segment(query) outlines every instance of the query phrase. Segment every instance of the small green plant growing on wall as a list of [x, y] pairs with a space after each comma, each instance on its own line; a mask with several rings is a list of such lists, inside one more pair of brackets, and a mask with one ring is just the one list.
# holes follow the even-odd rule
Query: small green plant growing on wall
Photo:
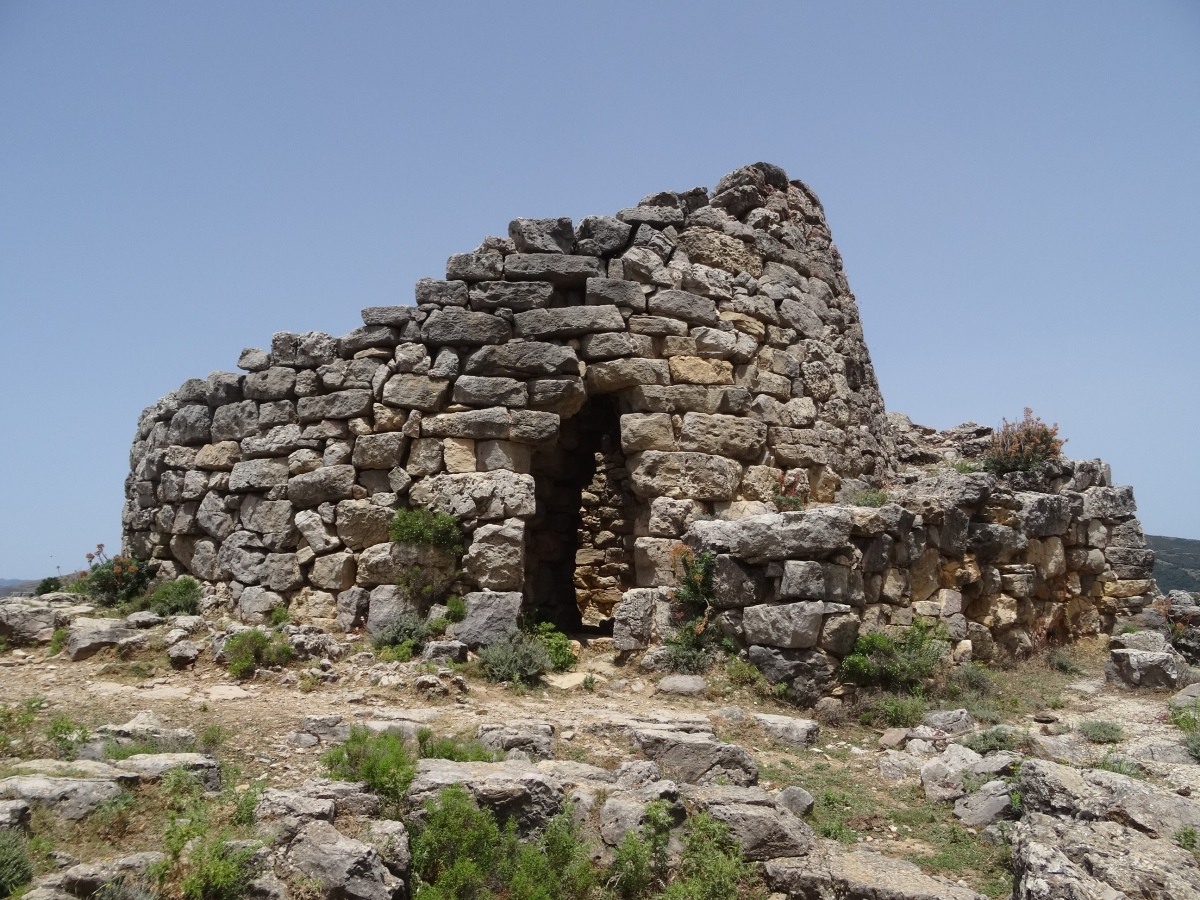
[[464, 547], [464, 538], [462, 530], [455, 516], [420, 508], [413, 509], [398, 509], [390, 527], [390, 537], [394, 542], [405, 545], [434, 547], [456, 556], [462, 555]]

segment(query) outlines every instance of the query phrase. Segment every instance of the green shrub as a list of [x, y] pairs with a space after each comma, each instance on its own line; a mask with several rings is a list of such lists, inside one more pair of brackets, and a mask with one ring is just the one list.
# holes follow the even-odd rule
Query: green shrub
[[713, 580], [716, 562], [716, 555], [707, 551], [696, 554], [681, 545], [681, 549], [677, 550], [674, 557], [674, 566], [679, 586], [674, 590], [674, 599], [685, 607], [692, 616], [704, 615], [711, 606], [714, 595]]
[[262, 782], [254, 782], [243, 791], [236, 794], [234, 798], [234, 808], [232, 819], [234, 825], [247, 826], [254, 824], [254, 812], [265, 786]]
[[468, 741], [449, 736], [434, 738], [431, 730], [427, 728], [420, 728], [417, 735], [418, 751], [420, 758], [433, 758], [444, 759], [460, 762], [470, 762], [474, 761], [495, 762], [499, 754], [495, 751], [486, 748], [477, 741]]
[[646, 895], [652, 886], [665, 884], [668, 876], [668, 846], [673, 822], [668, 803], [657, 799], [646, 806], [641, 827], [627, 832], [614, 854], [609, 880], [621, 900], [632, 900]]
[[50, 656], [57, 655], [62, 650], [69, 638], [71, 632], [66, 628], [56, 628], [53, 633], [48, 648], [48, 652]]
[[570, 638], [557, 630], [553, 624], [548, 622], [543, 622], [534, 626], [533, 633], [545, 648], [551, 661], [552, 668], [556, 671], [567, 671], [575, 667], [577, 660], [573, 650]]
[[725, 663], [725, 675], [733, 685], [749, 687], [760, 685], [766, 680], [762, 673], [755, 665], [738, 657], [728, 657]]
[[27, 844], [24, 836], [15, 830], [0, 830], [0, 898], [7, 897], [29, 882], [33, 876], [33, 866], [29, 856]]
[[543, 642], [536, 637], [523, 632], [514, 632], [499, 641], [479, 651], [479, 660], [483, 674], [490, 681], [529, 685], [537, 682], [542, 674], [552, 668], [553, 662]]
[[201, 597], [201, 585], [197, 580], [188, 576], [183, 576], [174, 581], [165, 583], [156, 588], [150, 599], [149, 608], [157, 615], [165, 617], [176, 615], [196, 615]]
[[188, 869], [179, 886], [184, 900], [240, 900], [247, 892], [255, 850], [246, 846], [235, 849], [225, 846], [229, 838], [226, 832], [207, 836], [190, 849], [188, 856]]
[[955, 471], [960, 474], [968, 474], [980, 471], [981, 467], [979, 463], [969, 460], [962, 459], [954, 462], [952, 466]]
[[14, 755], [18, 755], [18, 744], [24, 744], [29, 731], [37, 715], [46, 705], [43, 697], [29, 697], [16, 706], [0, 703], [0, 757]]
[[242, 679], [251, 678], [257, 668], [286, 665], [294, 656], [294, 650], [283, 635], [277, 634], [269, 636], [260, 629], [255, 628], [233, 634], [225, 643], [223, 653], [227, 661], [227, 671], [236, 678]]
[[960, 740], [962, 745], [982, 755], [996, 751], [1010, 751], [1014, 749], [1015, 743], [1007, 730], [1003, 728], [991, 728], [983, 732], [971, 735]]
[[583, 678], [582, 686], [584, 690], [590, 693], [595, 691], [596, 687], [596, 681], [595, 676], [589, 673]]
[[46, 736], [52, 747], [57, 758], [65, 760], [75, 760], [79, 745], [86, 743], [90, 740], [90, 736], [86, 728], [67, 716], [63, 715], [54, 718], [47, 729]]
[[460, 525], [454, 516], [444, 513], [436, 513], [426, 509], [398, 509], [390, 528], [390, 537], [394, 542], [413, 546], [431, 546], [457, 556], [462, 554], [464, 539]]
[[155, 564], [119, 555], [110, 559], [106, 556], [103, 544], [99, 544], [95, 553], [88, 553], [89, 571], [73, 584], [74, 590], [85, 593], [100, 605], [109, 607], [132, 600], [144, 594], [157, 569]]
[[867, 489], [856, 492], [848, 497], [848, 502], [852, 505], [862, 507], [871, 507], [876, 508], [884, 506], [888, 501], [888, 495], [884, 491], [872, 489]]
[[1186, 735], [1184, 742], [1185, 749], [1189, 752], [1193, 759], [1200, 761], [1200, 731], [1194, 731]]
[[743, 860], [740, 846], [731, 836], [728, 826], [711, 818], [707, 813], [701, 813], [688, 821], [679, 868], [680, 877], [669, 885], [663, 896], [667, 900], [734, 900], [749, 896], [757, 880], [755, 866]]
[[463, 621], [466, 617], [467, 612], [465, 603], [463, 599], [455, 595], [451, 595], [446, 599], [445, 604], [447, 608], [446, 620], [451, 623], [458, 623]]
[[392, 646], [375, 647], [375, 655], [381, 662], [407, 662], [412, 659], [417, 649], [417, 645], [413, 640], [409, 639]]
[[345, 742], [330, 749], [321, 756], [321, 762], [333, 778], [346, 781], [362, 781], [381, 798], [389, 815], [398, 815], [400, 804], [416, 772], [416, 759], [398, 735], [387, 733], [373, 734], [363, 726], [351, 726], [350, 734]]
[[199, 752], [211, 754], [221, 747], [229, 737], [229, 733], [221, 726], [217, 724], [210, 724], [203, 728], [197, 741], [197, 748]]
[[1031, 408], [1025, 408], [1023, 420], [1013, 423], [1004, 420], [1000, 429], [993, 433], [991, 446], [983, 461], [983, 468], [996, 475], [1017, 471], [1027, 472], [1037, 470], [1045, 461], [1059, 458], [1065, 441], [1057, 438], [1058, 424], [1048, 426], [1037, 417], [1033, 417]]
[[427, 621], [415, 613], [402, 613], [394, 620], [380, 630], [372, 640], [373, 647], [378, 651], [387, 648], [399, 648], [405, 645], [409, 647], [409, 658], [431, 638], [444, 631], [446, 624], [445, 620]]
[[1200, 700], [1193, 700], [1190, 705], [1182, 706], [1168, 705], [1168, 718], [1172, 725], [1187, 733], [1191, 733], [1200, 730]]
[[1198, 843], [1198, 833], [1196, 828], [1188, 826], [1182, 829], [1175, 834], [1175, 842], [1181, 848], [1188, 851], [1196, 851]]
[[122, 743], [112, 739], [106, 741], [103, 750], [104, 759], [117, 761], [127, 759], [132, 756], [143, 754], [155, 754], [166, 752], [159, 742], [153, 738], [148, 738], [141, 740], [133, 740]]
[[41, 596], [45, 594], [62, 591], [62, 582], [60, 578], [56, 576], [52, 576], [41, 579], [34, 590], [34, 596]]
[[910, 695], [908, 696], [882, 696], [876, 704], [879, 713], [889, 727], [914, 727], [919, 725], [926, 712], [926, 703], [922, 697]]
[[992, 677], [982, 665], [973, 662], [962, 666], [953, 672], [948, 679], [948, 684], [954, 685], [965, 694], [974, 694], [980, 697], [992, 696], [996, 690], [995, 682]]
[[936, 672], [948, 647], [945, 626], [941, 623], [931, 627], [918, 618], [897, 641], [883, 633], [870, 633], [857, 639], [852, 653], [843, 660], [841, 669], [843, 679], [861, 685], [876, 685], [898, 691], [913, 689]]
[[1108, 721], [1098, 720], [1083, 720], [1077, 724], [1077, 730], [1089, 741], [1095, 743], [1116, 743], [1122, 740], [1124, 736], [1123, 728], [1119, 724]]
[[1104, 770], [1134, 778], [1140, 778], [1144, 775], [1141, 766], [1130, 758], [1112, 754], [1110, 750], [1099, 760], [1094, 764], [1095, 768]]
[[1051, 655], [1050, 664], [1053, 669], [1064, 674], [1075, 676], [1084, 674], [1084, 670], [1078, 665], [1072, 655], [1068, 652], [1064, 650], [1058, 650]]
[[287, 605], [280, 605], [272, 608], [269, 623], [272, 628], [280, 628], [290, 622], [290, 614]]

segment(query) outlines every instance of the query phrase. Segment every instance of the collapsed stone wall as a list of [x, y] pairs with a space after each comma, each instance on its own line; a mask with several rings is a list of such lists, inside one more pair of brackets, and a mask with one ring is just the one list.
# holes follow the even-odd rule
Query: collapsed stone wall
[[[856, 628], [901, 626], [932, 603], [984, 652], [983, 630], [1004, 644], [1046, 617], [1041, 604], [1063, 602], [1069, 629], [1103, 627], [1112, 614], [1105, 601], [1132, 590], [1135, 546], [1132, 501], [1099, 511], [1088, 491], [1110, 491], [1102, 467], [1078, 463], [1052, 485], [985, 483], [985, 475], [928, 509], [908, 500], [868, 514], [835, 504], [868, 487], [906, 486], [912, 467], [950, 453], [884, 409], [853, 298], [816, 195], [777, 167], [761, 163], [727, 174], [712, 191], [658, 192], [613, 216], [512, 221], [508, 234], [448, 260], [445, 280], [419, 280], [414, 304], [363, 309], [364, 326], [338, 338], [318, 332], [274, 334], [270, 350], [243, 350], [239, 369], [188, 381], [140, 415], [122, 517], [124, 551], [160, 561], [163, 578], [187, 572], [206, 582], [215, 601], [251, 624], [286, 604], [293, 619], [331, 628], [377, 631], [402, 612], [428, 613], [429, 600], [453, 591], [463, 594], [469, 611], [456, 636], [474, 646], [495, 639], [525, 611], [537, 610], [568, 629], [615, 619], [619, 640], [634, 648], [667, 631], [663, 610], [681, 539], [720, 550], [723, 579], [745, 574], [722, 625], [750, 645], [790, 653], [815, 647], [835, 660]], [[401, 505], [456, 515], [469, 537], [464, 558], [389, 541], [388, 524]], [[1023, 517], [1024, 494], [1044, 494], [1055, 511], [1050, 532]], [[780, 535], [829, 529], [840, 544], [788, 545]], [[818, 639], [781, 637], [780, 617], [803, 620], [806, 636], [816, 615]], [[740, 529], [787, 549], [770, 550], [726, 538]]]

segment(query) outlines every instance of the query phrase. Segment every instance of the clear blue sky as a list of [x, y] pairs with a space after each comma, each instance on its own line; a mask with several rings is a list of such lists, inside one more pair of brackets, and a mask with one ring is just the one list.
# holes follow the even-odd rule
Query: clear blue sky
[[0, 296], [3, 384], [0, 400], [0, 577], [34, 577], [79, 566], [95, 542], [116, 546], [129, 442], [140, 410], [190, 377], [234, 368], [239, 351], [283, 330], [350, 331], [362, 306], [410, 302], [416, 278], [441, 275], [445, 258], [505, 229], [511, 217], [612, 213], [654, 190], [710, 186], [727, 170], [759, 159], [778, 163], [818, 191], [849, 273], [888, 408], [938, 427], [1019, 417], [1024, 405], [1061, 426], [1071, 456], [1106, 458], [1120, 483], [1133, 483], [1147, 532], [1200, 539], [1200, 414], [1200, 4], [1193, 2], [724, 2], [552, 3], [78, 2], [0, 1]]

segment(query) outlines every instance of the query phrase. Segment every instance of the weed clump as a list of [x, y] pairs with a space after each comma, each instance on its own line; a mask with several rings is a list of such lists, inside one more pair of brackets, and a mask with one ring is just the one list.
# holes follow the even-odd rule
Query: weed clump
[[1009, 730], [1002, 728], [990, 728], [983, 732], [971, 735], [960, 740], [962, 745], [982, 755], [996, 751], [1011, 751], [1016, 747]]
[[0, 830], [0, 897], [9, 897], [33, 878], [33, 867], [24, 836], [15, 830]]
[[675, 634], [664, 641], [667, 652], [666, 665], [672, 672], [691, 674], [702, 674], [711, 668], [723, 643], [721, 636], [710, 620], [713, 610], [716, 556], [710, 552], [695, 553], [681, 544], [673, 556], [678, 585], [674, 592], [675, 608], [672, 613], [679, 624]]
[[45, 699], [40, 697], [29, 697], [16, 706], [0, 703], [0, 756], [22, 755], [26, 748], [28, 734], [38, 713], [45, 707]]
[[464, 539], [460, 525], [454, 516], [444, 513], [436, 513], [426, 509], [398, 509], [390, 527], [390, 537], [394, 542], [405, 545], [434, 547], [456, 556], [462, 555]]
[[200, 583], [189, 576], [184, 576], [173, 581], [160, 585], [150, 597], [149, 607], [155, 614], [165, 618], [174, 615], [193, 615], [197, 614], [201, 593]]
[[226, 642], [222, 651], [227, 661], [227, 671], [236, 678], [245, 679], [252, 677], [258, 667], [283, 666], [294, 657], [294, 649], [281, 634], [268, 635], [260, 629], [253, 628], [234, 634]]
[[333, 778], [348, 781], [363, 781], [383, 801], [386, 813], [394, 816], [398, 814], [400, 803], [416, 772], [416, 759], [398, 735], [387, 733], [373, 734], [363, 726], [352, 726], [347, 740], [325, 752], [321, 757], [322, 764]]
[[465, 603], [463, 599], [455, 595], [452, 595], [447, 598], [445, 603], [447, 610], [445, 617], [448, 622], [453, 623], [457, 623], [461, 622], [466, 618], [467, 612]]
[[1118, 724], [1113, 722], [1100, 720], [1083, 720], [1077, 726], [1079, 732], [1089, 741], [1095, 743], [1116, 743], [1122, 740], [1124, 736], [1123, 728]]
[[188, 856], [188, 869], [179, 886], [184, 900], [238, 900], [246, 894], [250, 871], [255, 849], [248, 847], [227, 847], [228, 833], [220, 832], [202, 837], [190, 850]]
[[529, 685], [537, 682], [543, 673], [553, 668], [553, 661], [545, 643], [536, 636], [515, 630], [502, 639], [479, 651], [479, 661], [484, 675], [489, 681]]
[[865, 489], [856, 492], [848, 497], [848, 502], [853, 506], [877, 508], [884, 506], [888, 501], [888, 496], [886, 492], [874, 489]]
[[544, 646], [550, 659], [553, 671], [568, 671], [576, 666], [577, 660], [569, 637], [556, 629], [552, 623], [543, 622], [536, 624], [533, 628], [533, 634]]
[[1034, 417], [1030, 408], [1025, 408], [1023, 420], [1011, 423], [1004, 419], [1000, 429], [993, 434], [991, 447], [983, 460], [984, 469], [993, 474], [1000, 475], [1012, 472], [1035, 472], [1046, 461], [1060, 458], [1062, 448], [1066, 441], [1057, 437], [1058, 425], [1046, 425], [1039, 417]]
[[945, 625], [939, 623], [932, 627], [921, 620], [916, 620], [899, 639], [877, 632], [861, 636], [856, 640], [853, 652], [842, 661], [842, 679], [864, 686], [878, 686], [897, 691], [911, 691], [936, 672], [948, 647]]
[[434, 738], [431, 730], [427, 728], [420, 728], [417, 735], [418, 751], [420, 758], [433, 758], [450, 760], [458, 762], [495, 762], [498, 755], [496, 751], [490, 750], [477, 741], [467, 741], [449, 736]]

